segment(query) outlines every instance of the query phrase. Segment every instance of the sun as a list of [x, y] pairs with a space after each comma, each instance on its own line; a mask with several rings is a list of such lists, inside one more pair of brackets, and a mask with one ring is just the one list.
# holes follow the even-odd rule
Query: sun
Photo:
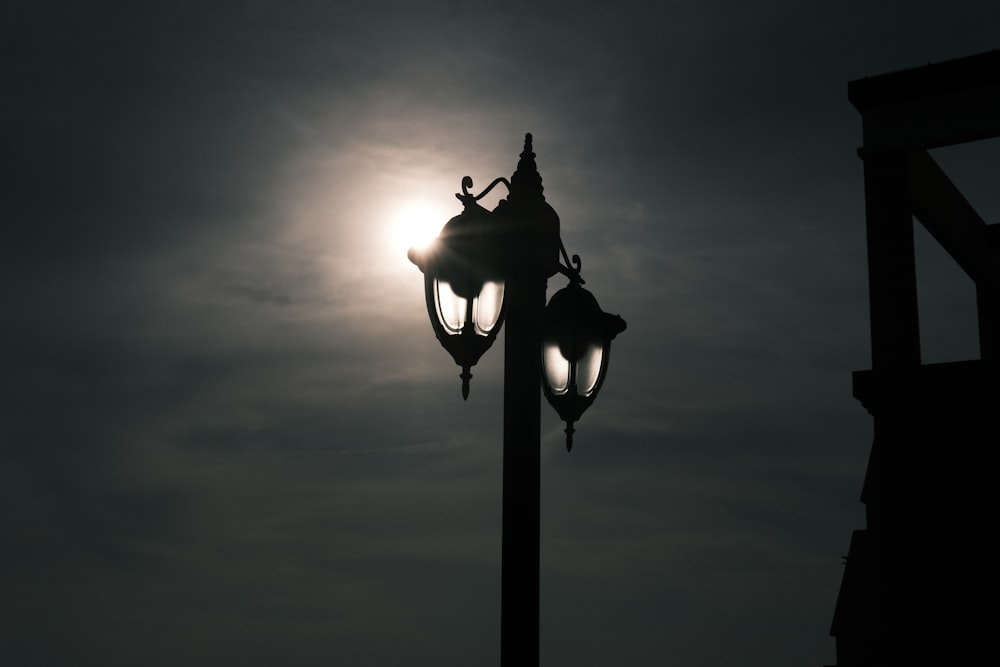
[[420, 248], [426, 246], [434, 240], [447, 220], [454, 215], [454, 211], [449, 212], [443, 205], [417, 200], [412, 200], [399, 203], [390, 214], [388, 228], [388, 240], [393, 252], [405, 258], [408, 250], [413, 247]]

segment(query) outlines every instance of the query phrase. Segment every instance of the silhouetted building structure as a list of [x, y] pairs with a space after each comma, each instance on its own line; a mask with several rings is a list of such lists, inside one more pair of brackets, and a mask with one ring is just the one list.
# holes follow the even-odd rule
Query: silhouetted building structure
[[[866, 528], [853, 533], [831, 631], [836, 640], [838, 666], [983, 664], [996, 660], [1000, 593], [1000, 446], [997, 434], [1000, 397], [1000, 225], [985, 223], [927, 151], [931, 149], [1000, 136], [1000, 51], [850, 82], [849, 98], [863, 119], [863, 145], [858, 152], [864, 163], [872, 356], [872, 370], [854, 372], [854, 395], [874, 418], [874, 439], [861, 497], [866, 507]], [[928, 365], [921, 362], [913, 227], [916, 218], [975, 283], [981, 359]]]

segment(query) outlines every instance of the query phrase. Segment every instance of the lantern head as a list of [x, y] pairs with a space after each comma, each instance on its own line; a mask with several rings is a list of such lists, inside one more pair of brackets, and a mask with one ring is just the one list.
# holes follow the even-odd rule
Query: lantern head
[[460, 196], [465, 206], [461, 214], [453, 218], [444, 226], [437, 239], [424, 251], [411, 248], [407, 257], [424, 272], [425, 296], [429, 317], [438, 340], [461, 368], [463, 398], [467, 399], [469, 391], [470, 369], [493, 343], [502, 325], [503, 311], [504, 282], [497, 253], [497, 221], [491, 213], [477, 204], [473, 198]]
[[566, 424], [567, 450], [572, 448], [573, 425], [594, 400], [605, 379], [609, 358], [611, 340], [627, 326], [621, 317], [603, 312], [592, 294], [574, 279], [570, 285], [554, 294], [545, 309], [542, 349], [543, 373], [543, 388], [546, 398]]

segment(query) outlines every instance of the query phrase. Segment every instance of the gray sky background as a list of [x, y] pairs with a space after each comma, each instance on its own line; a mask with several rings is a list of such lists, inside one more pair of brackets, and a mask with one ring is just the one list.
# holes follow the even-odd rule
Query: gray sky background
[[[864, 527], [860, 493], [871, 436], [871, 420], [851, 396], [850, 373], [869, 364], [860, 123], [845, 94], [849, 80], [995, 49], [1000, 7], [987, 2], [834, 2], [341, 2], [5, 2], [0, 10], [4, 184], [0, 270], [3, 294], [0, 399], [0, 660], [3, 664], [481, 665], [499, 662], [502, 340], [474, 370], [470, 400], [462, 403], [457, 368], [435, 340], [424, 311], [421, 273], [407, 261], [397, 227], [408, 206], [435, 206], [442, 223], [461, 209], [453, 197], [466, 173], [480, 186], [513, 171], [525, 132], [532, 132], [547, 199], [560, 214], [566, 250], [581, 254], [588, 288], [630, 327], [615, 342], [609, 378], [566, 454], [560, 421], [543, 405], [541, 658], [544, 665], [816, 666], [835, 661], [830, 626], [851, 529]], [[976, 357], [971, 289], [920, 235], [926, 361]], [[990, 222], [1000, 218], [987, 162], [995, 145], [935, 154]]]

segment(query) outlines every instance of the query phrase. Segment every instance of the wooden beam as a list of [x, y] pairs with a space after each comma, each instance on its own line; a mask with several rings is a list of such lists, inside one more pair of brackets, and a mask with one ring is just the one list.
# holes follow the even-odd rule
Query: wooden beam
[[887, 151], [925, 149], [974, 141], [1000, 136], [1000, 50], [987, 53], [854, 81], [848, 83], [848, 98], [863, 116], [864, 152], [870, 153]]
[[868, 156], [864, 162], [870, 317], [873, 369], [917, 366], [921, 364], [912, 214], [909, 195], [910, 185], [908, 156], [904, 152]]
[[915, 151], [910, 154], [910, 185], [913, 213], [935, 239], [977, 285], [985, 286], [994, 291], [1000, 291], [1000, 265], [996, 251], [990, 247], [987, 226], [976, 211], [926, 151]]

